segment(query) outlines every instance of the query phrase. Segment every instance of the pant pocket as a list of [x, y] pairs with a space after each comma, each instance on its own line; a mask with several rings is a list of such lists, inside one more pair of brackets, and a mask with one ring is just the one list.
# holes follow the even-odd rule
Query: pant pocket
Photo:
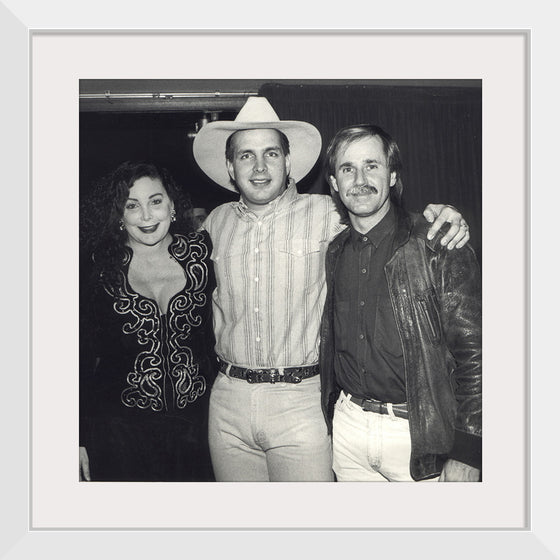
[[341, 410], [341, 409], [345, 404], [345, 396], [343, 392], [344, 391], [341, 391], [335, 403], [334, 408], [336, 410]]

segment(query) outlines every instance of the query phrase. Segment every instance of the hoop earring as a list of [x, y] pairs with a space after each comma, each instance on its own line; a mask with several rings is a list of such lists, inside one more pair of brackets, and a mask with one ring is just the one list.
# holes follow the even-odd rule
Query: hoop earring
[[171, 222], [175, 222], [176, 220], [176, 214], [175, 210], [172, 210], [171, 213]]

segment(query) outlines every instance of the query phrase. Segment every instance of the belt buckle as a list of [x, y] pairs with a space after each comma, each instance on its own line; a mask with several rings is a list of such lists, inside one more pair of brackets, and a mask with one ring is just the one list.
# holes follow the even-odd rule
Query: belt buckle
[[279, 381], [279, 379], [280, 373], [275, 369], [271, 369], [269, 373], [270, 378], [269, 381], [271, 384], [275, 384], [277, 380], [277, 376]]

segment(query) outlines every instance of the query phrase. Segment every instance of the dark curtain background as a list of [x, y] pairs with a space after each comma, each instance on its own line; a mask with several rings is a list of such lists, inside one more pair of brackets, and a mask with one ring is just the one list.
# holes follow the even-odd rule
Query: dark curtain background
[[[206, 177], [194, 160], [192, 148], [192, 140], [188, 135], [188, 130], [193, 130], [195, 121], [202, 115], [198, 112], [111, 112], [80, 112], [80, 197], [85, 196], [96, 181], [105, 176], [126, 160], [143, 160], [152, 162], [168, 169], [176, 181], [190, 195], [194, 206], [203, 206], [210, 210], [222, 203], [239, 198], [232, 193], [218, 186]], [[221, 118], [225, 120], [233, 120], [237, 113], [223, 112]]]
[[[422, 87], [402, 85], [394, 86], [356, 86], [264, 84], [259, 93], [268, 99], [282, 120], [303, 120], [315, 124], [323, 138], [322, 156], [330, 139], [340, 127], [353, 124], [370, 123], [379, 125], [393, 136], [400, 148], [404, 167], [403, 177], [405, 206], [410, 210], [420, 211], [430, 202], [451, 204], [459, 209], [471, 227], [471, 243], [481, 260], [481, 238], [482, 216], [481, 208], [482, 148], [482, 117], [481, 82], [473, 80], [473, 87]], [[301, 192], [328, 193], [328, 187], [322, 175], [322, 157], [314, 170], [299, 186]]]

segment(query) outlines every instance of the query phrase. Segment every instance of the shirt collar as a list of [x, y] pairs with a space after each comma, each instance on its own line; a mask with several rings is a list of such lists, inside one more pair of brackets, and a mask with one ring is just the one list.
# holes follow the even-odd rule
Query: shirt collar
[[362, 245], [366, 240], [374, 245], [376, 249], [377, 249], [384, 238], [395, 230], [396, 224], [396, 218], [395, 209], [391, 203], [389, 210], [379, 223], [374, 226], [371, 230], [364, 235], [356, 230], [351, 225], [350, 230], [350, 238], [353, 244], [357, 246]]
[[[282, 194], [268, 204], [266, 209], [262, 214], [258, 214], [258, 218], [263, 217], [279, 211], [289, 205], [297, 196], [297, 189], [295, 181], [290, 177], [288, 181], [288, 186]], [[256, 214], [250, 210], [242, 199], [241, 197], [238, 201], [233, 203], [234, 206], [240, 214], [240, 215], [248, 217], [252, 216], [256, 216]]]

